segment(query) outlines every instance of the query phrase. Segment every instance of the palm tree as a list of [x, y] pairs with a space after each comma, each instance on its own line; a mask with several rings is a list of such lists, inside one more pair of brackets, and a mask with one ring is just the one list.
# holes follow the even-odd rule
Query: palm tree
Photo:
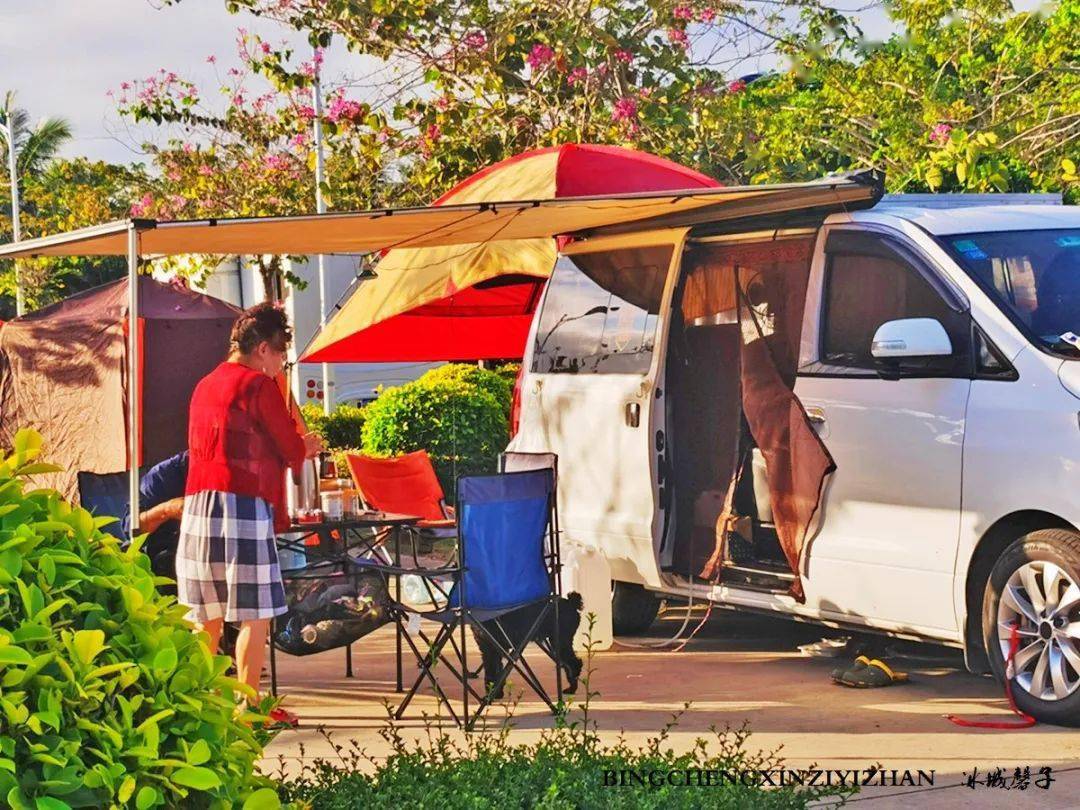
[[[6, 157], [9, 148], [8, 141], [9, 123], [13, 125], [16, 157], [16, 173], [20, 178], [38, 175], [57, 154], [66, 141], [72, 137], [71, 125], [63, 118], [44, 118], [34, 128], [30, 128], [29, 115], [26, 110], [15, 107], [15, 93], [11, 90], [5, 94], [0, 110], [0, 149]], [[2, 175], [9, 183], [7, 162], [3, 161]]]
[[[64, 143], [71, 138], [71, 126], [66, 120], [59, 118], [43, 118], [34, 129], [30, 129], [28, 112], [15, 106], [15, 91], [7, 91], [0, 113], [0, 151], [9, 160], [3, 161], [11, 197], [11, 218], [14, 238], [18, 240], [20, 235], [19, 222], [20, 216], [19, 187], [21, 178], [37, 175], [50, 163]], [[18, 261], [15, 265], [16, 289], [16, 313], [21, 316], [24, 312], [24, 301]]]

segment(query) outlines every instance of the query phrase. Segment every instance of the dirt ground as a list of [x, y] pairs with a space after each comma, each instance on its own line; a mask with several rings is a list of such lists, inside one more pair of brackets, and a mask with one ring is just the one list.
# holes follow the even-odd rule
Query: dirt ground
[[[879, 764], [885, 768], [934, 770], [934, 787], [865, 788], [855, 804], [876, 807], [1080, 807], [1080, 731], [1043, 725], [1019, 731], [968, 729], [949, 723], [944, 714], [1007, 720], [1007, 704], [997, 682], [965, 672], [960, 651], [931, 645], [893, 643], [888, 662], [910, 673], [910, 683], [882, 689], [848, 689], [831, 684], [828, 672], [845, 659], [806, 657], [797, 647], [839, 633], [779, 619], [716, 610], [686, 649], [632, 647], [619, 643], [593, 657], [591, 714], [604, 738], [614, 740], [621, 731], [632, 745], [650, 738], [690, 701], [669, 738], [673, 748], [689, 748], [697, 737], [708, 737], [710, 727], [750, 725], [748, 748], [778, 752], [788, 768], [857, 769]], [[387, 724], [386, 700], [396, 704], [393, 626], [362, 639], [353, 650], [354, 678], [344, 678], [344, 655], [341, 649], [305, 658], [278, 656], [279, 687], [287, 707], [301, 718], [301, 729], [282, 733], [267, 750], [263, 770], [295, 772], [302, 758], [309, 761], [333, 753], [319, 727], [327, 728], [336, 743], [354, 741], [378, 759], [390, 749], [377, 732]], [[1044, 765], [1052, 766], [1055, 780], [1046, 791], [1033, 786], [1025, 791], [963, 786], [964, 774], [1029, 766], [1033, 775]], [[532, 740], [553, 721], [544, 704], [532, 693], [524, 693], [515, 713], [512, 739]], [[405, 736], [424, 734], [423, 712], [434, 714], [436, 703], [429, 688], [423, 688], [398, 727]], [[648, 645], [673, 636], [682, 623], [682, 614], [674, 608], [661, 616], [647, 636], [624, 641]], [[538, 650], [528, 656], [539, 676], [553, 687], [553, 667]], [[405, 682], [410, 685], [416, 670], [406, 649]], [[480, 663], [473, 649], [470, 667]]]

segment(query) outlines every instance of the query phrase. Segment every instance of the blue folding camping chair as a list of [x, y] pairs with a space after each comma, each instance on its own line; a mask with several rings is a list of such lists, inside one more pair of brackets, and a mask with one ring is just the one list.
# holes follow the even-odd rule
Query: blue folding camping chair
[[[457, 500], [458, 536], [456, 565], [437, 569], [412, 569], [408, 572], [421, 576], [450, 576], [452, 583], [446, 608], [419, 615], [440, 625], [433, 639], [417, 630], [423, 648], [407, 630], [403, 636], [416, 657], [419, 673], [394, 715], [399, 720], [423, 682], [428, 680], [456, 723], [470, 730], [515, 670], [555, 713], [556, 707], [523, 655], [552, 614], [558, 627], [559, 576], [550, 563], [559, 557], [545, 552], [559, 544], [552, 519], [555, 495], [554, 469], [546, 469], [459, 478]], [[467, 626], [498, 651], [505, 664], [486, 694], [480, 695], [469, 685], [466, 637]], [[499, 620], [514, 611], [532, 607], [536, 616], [525, 634], [512, 640], [501, 628]], [[437, 677], [436, 668], [441, 662], [462, 688], [462, 713], [459, 718]], [[562, 673], [556, 661], [557, 701], [562, 702]], [[470, 698], [478, 702], [474, 714], [469, 712]]]

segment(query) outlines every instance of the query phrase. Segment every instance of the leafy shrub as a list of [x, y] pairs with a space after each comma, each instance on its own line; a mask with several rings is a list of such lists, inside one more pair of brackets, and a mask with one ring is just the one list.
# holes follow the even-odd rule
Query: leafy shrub
[[415, 381], [382, 391], [376, 401], [367, 405], [362, 447], [365, 453], [378, 456], [394, 456], [424, 448], [431, 456], [448, 501], [454, 498], [456, 476], [492, 472], [498, 455], [508, 442], [509, 387], [494, 372], [464, 365], [448, 365], [427, 373]]
[[202, 635], [196, 636], [173, 598], [158, 595], [148, 559], [134, 542], [127, 552], [100, 528], [114, 519], [96, 517], [47, 489], [27, 490], [26, 476], [57, 468], [33, 462], [40, 452], [41, 436], [25, 429], [17, 434], [13, 452], [0, 461], [0, 805], [18, 808], [212, 806], [277, 807], [278, 800], [266, 779], [253, 773], [267, 736], [244, 724], [257, 716], [236, 717], [236, 700], [243, 686], [224, 675], [229, 659], [211, 655]]
[[[666, 744], [682, 713], [676, 713], [670, 722], [641, 748], [632, 748], [622, 739], [609, 746], [600, 740], [595, 721], [590, 720], [590, 703], [598, 694], [587, 687], [593, 671], [589, 654], [588, 675], [582, 679], [584, 702], [557, 717], [555, 728], [543, 731], [535, 743], [513, 744], [509, 738], [515, 704], [510, 704], [505, 720], [490, 734], [466, 734], [462, 744], [426, 718], [426, 734], [407, 740], [390, 719], [380, 733], [391, 745], [391, 753], [384, 761], [368, 756], [355, 742], [342, 746], [322, 731], [337, 754], [337, 760], [302, 760], [297, 776], [279, 785], [281, 799], [303, 802], [316, 810], [419, 807], [460, 808], [714, 808], [803, 808], [827, 796], [850, 796], [855, 789], [800, 787], [789, 783], [767, 789], [753, 783], [753, 774], [784, 767], [777, 753], [747, 752], [748, 728], [713, 730], [714, 744], [700, 737], [690, 751], [678, 755]], [[604, 774], [610, 772], [633, 771], [640, 774], [694, 771], [714, 772], [711, 785], [604, 786]], [[288, 760], [281, 757], [281, 776], [287, 772]], [[752, 776], [745, 781], [736, 777], [744, 772]], [[737, 778], [721, 779], [724, 773]]]
[[324, 414], [321, 406], [313, 403], [305, 403], [301, 409], [306, 423], [309, 429], [321, 435], [330, 449], [355, 447], [360, 445], [366, 413], [363, 407], [342, 404], [335, 407], [329, 416]]
[[508, 412], [510, 407], [514, 377], [508, 379], [497, 370], [484, 369], [472, 364], [450, 363], [428, 371], [416, 381], [428, 384], [443, 382], [456, 382], [485, 391], [493, 395], [498, 402], [504, 405]]

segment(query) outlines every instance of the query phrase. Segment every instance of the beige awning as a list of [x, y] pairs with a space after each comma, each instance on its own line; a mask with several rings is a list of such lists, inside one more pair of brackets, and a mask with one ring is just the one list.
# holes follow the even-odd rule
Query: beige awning
[[148, 220], [125, 220], [63, 234], [0, 246], [0, 257], [127, 255], [127, 230], [138, 229], [141, 255], [217, 254], [297, 254], [365, 253], [391, 248], [415, 248], [546, 237], [564, 234], [586, 235], [611, 229], [670, 227], [806, 208], [853, 205], [861, 208], [881, 195], [880, 180], [866, 172], [804, 183], [763, 186], [750, 186], [527, 201], [493, 202], [301, 216], [159, 222]]

